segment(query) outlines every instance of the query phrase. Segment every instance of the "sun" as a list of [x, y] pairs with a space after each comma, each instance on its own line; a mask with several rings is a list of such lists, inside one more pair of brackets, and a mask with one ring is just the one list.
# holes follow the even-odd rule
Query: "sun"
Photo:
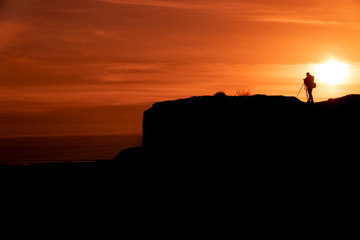
[[324, 63], [315, 65], [315, 78], [320, 80], [323, 83], [331, 85], [337, 85], [342, 83], [348, 78], [349, 74], [349, 65], [344, 62], [339, 62], [333, 59], [329, 61]]

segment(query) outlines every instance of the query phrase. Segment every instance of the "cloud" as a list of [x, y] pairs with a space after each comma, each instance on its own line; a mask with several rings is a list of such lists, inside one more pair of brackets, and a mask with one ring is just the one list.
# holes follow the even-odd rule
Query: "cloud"
[[148, 1], [144, 0], [99, 0], [97, 1], [115, 4], [132, 5], [141, 5], [146, 6], [163, 7], [167, 8], [186, 9], [191, 9], [195, 10], [206, 9], [206, 6], [204, 6], [203, 2], [199, 4], [195, 1], [189, 1], [191, 2], [183, 1], [170, 1], [152, 0]]
[[321, 25], [332, 25], [334, 26], [343, 24], [341, 22], [333, 21], [326, 21], [318, 20], [312, 19], [314, 20], [308, 19], [300, 19], [287, 17], [275, 16], [271, 16], [269, 17], [256, 17], [251, 19], [254, 21], [264, 22], [283, 23], [289, 23], [302, 24]]
[[0, 21], [0, 51], [6, 49], [6, 46], [14, 44], [12, 43], [17, 40], [17, 36], [21, 33], [27, 30], [31, 30], [29, 24], [24, 23], [15, 21]]
[[[101, 2], [124, 5], [143, 6], [163, 8], [170, 8], [175, 9], [202, 12], [218, 15], [225, 17], [236, 19], [240, 21], [251, 21], [281, 23], [312, 24], [310, 25], [339, 25], [340, 23], [357, 22], [358, 18], [355, 19], [351, 17], [359, 10], [359, 4], [354, 4], [353, 0], [345, 0], [340, 3], [336, 1], [306, 1], [308, 2], [294, 0], [290, 1], [268, 1], [264, 0], [242, 1], [228, 0], [224, 1], [208, 0], [179, 1], [161, 0], [97, 0]], [[334, 18], [339, 20], [329, 20]], [[350, 19], [346, 17], [350, 15]]]

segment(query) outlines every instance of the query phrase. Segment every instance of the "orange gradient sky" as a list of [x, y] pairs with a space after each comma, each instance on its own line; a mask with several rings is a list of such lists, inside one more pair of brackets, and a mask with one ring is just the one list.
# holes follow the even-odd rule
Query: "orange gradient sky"
[[[32, 0], [0, 0], [0, 136], [112, 134], [119, 133], [141, 133], [142, 112], [156, 101], [189, 97], [195, 95], [211, 95], [218, 91], [223, 91], [229, 95], [235, 95], [237, 90], [249, 90], [253, 94], [283, 95], [296, 96], [306, 72], [314, 70], [314, 65], [334, 59], [349, 64], [349, 77], [341, 85], [331, 86], [319, 82], [313, 94], [316, 101], [360, 92], [360, 24], [360, 0], [324, 0], [312, 1], [284, 0], [180, 0]], [[305, 101], [305, 91], [298, 97]]]

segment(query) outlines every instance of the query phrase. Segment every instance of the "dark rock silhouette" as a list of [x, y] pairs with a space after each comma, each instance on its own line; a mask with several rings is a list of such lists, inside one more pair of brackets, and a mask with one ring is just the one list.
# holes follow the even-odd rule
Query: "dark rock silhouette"
[[238, 158], [242, 157], [248, 161], [250, 157], [255, 158], [259, 155], [270, 156], [280, 148], [272, 149], [274, 141], [284, 144], [288, 143], [291, 133], [285, 130], [289, 124], [298, 124], [292, 121], [301, 107], [301, 102], [295, 98], [277, 96], [269, 97], [262, 95], [249, 97], [229, 97], [225, 96], [213, 97], [194, 97], [187, 99], [154, 104], [152, 108], [144, 112], [143, 129], [143, 146], [145, 151], [157, 154], [178, 157], [193, 156], [209, 158], [209, 156]]
[[352, 95], [313, 104], [304, 103], [294, 97], [255, 95], [247, 97], [235, 97], [219, 95], [213, 96], [193, 97], [186, 99], [156, 103], [149, 109], [144, 112], [143, 123], [143, 146], [122, 151], [114, 160], [122, 171], [128, 173], [129, 179], [139, 180], [137, 187], [146, 185], [150, 192], [147, 196], [152, 196], [155, 189], [161, 189], [155, 194], [167, 200], [172, 189], [176, 192], [175, 199], [179, 199], [178, 207], [184, 201], [178, 196], [185, 196], [189, 199], [201, 199], [196, 208], [210, 202], [206, 209], [213, 214], [213, 209], [228, 207], [227, 212], [232, 213], [236, 209], [242, 209], [236, 216], [259, 217], [266, 220], [264, 225], [272, 226], [276, 217], [302, 223], [309, 221], [313, 213], [321, 211], [320, 215], [327, 221], [328, 216], [334, 212], [328, 210], [339, 208], [341, 212], [344, 205], [352, 209], [356, 206], [352, 196], [357, 183], [359, 167], [357, 161], [358, 150], [359, 123], [358, 110], [360, 106], [360, 95]]
[[214, 171], [218, 174], [232, 172], [236, 175], [241, 174], [267, 174], [292, 169], [291, 174], [299, 173], [303, 170], [323, 171], [331, 169], [345, 167], [338, 162], [354, 159], [357, 154], [357, 138], [359, 134], [359, 124], [358, 110], [360, 106], [360, 95], [350, 95], [313, 104], [307, 104], [294, 97], [258, 95], [250, 96], [227, 96], [221, 93], [214, 96], [203, 96], [156, 103], [143, 114], [143, 133], [142, 146], [122, 150], [113, 160], [88, 163], [56, 163], [40, 164], [29, 166], [14, 166], [2, 167], [3, 172], [25, 170], [49, 170], [54, 171], [72, 169], [75, 174], [87, 172], [92, 177], [95, 170], [101, 176], [106, 175], [110, 172], [116, 175], [145, 175], [158, 173], [165, 174], [171, 174], [183, 172], [200, 176]]
[[[320, 223], [329, 226], [328, 222], [337, 223], [334, 219], [353, 219], [346, 215], [335, 215], [339, 213], [352, 213], [355, 208], [355, 197], [358, 180], [358, 167], [356, 161], [352, 161], [357, 155], [357, 139], [359, 132], [357, 111], [360, 105], [360, 95], [351, 95], [314, 104], [306, 104], [293, 97], [256, 95], [247, 97], [233, 97], [219, 95], [190, 98], [156, 103], [144, 112], [143, 127], [143, 146], [122, 150], [113, 160], [86, 164], [55, 164], [8, 168], [0, 172], [4, 187], [10, 182], [19, 181], [13, 189], [22, 195], [18, 198], [23, 200], [23, 194], [18, 185], [30, 190], [34, 186], [45, 186], [39, 191], [47, 196], [50, 189], [57, 192], [54, 196], [67, 196], [66, 200], [71, 199], [78, 195], [85, 196], [81, 202], [92, 200], [86, 211], [99, 207], [99, 212], [115, 213], [127, 221], [132, 217], [144, 219], [152, 218], [144, 224], [159, 223], [153, 216], [158, 216], [172, 223], [196, 220], [193, 224], [197, 228], [200, 222], [208, 226], [215, 224], [217, 228], [220, 221], [227, 225], [238, 224], [238, 219], [249, 224], [252, 234], [260, 231], [268, 235], [273, 228], [283, 234], [285, 229], [290, 229], [291, 234], [304, 231], [304, 222], [318, 229]], [[301, 230], [291, 230], [295, 226], [300, 226]], [[37, 195], [32, 191], [27, 196]], [[4, 196], [13, 196], [5, 193]]]
[[[264, 161], [285, 160], [294, 162], [301, 157], [301, 161], [312, 160], [328, 160], [349, 157], [356, 153], [356, 137], [359, 133], [358, 120], [358, 110], [360, 106], [360, 95], [352, 95], [313, 104], [306, 104], [294, 97], [257, 95], [246, 97], [240, 97], [221, 95], [216, 96], [206, 96], [156, 103], [149, 109], [144, 112], [143, 125], [143, 147], [132, 151], [142, 151], [134, 155], [149, 159], [160, 159], [166, 161], [176, 161], [176, 160], [197, 162], [215, 160], [219, 163], [225, 161], [248, 163], [256, 161]], [[114, 159], [121, 162], [121, 155], [125, 158], [129, 158], [131, 154], [122, 153]]]

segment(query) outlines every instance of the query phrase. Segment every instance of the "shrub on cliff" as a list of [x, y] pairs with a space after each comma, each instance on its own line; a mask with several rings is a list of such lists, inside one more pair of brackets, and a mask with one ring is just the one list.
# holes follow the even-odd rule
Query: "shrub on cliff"
[[218, 91], [220, 92], [217, 92], [213, 95], [216, 97], [227, 97], [227, 95], [222, 91]]

